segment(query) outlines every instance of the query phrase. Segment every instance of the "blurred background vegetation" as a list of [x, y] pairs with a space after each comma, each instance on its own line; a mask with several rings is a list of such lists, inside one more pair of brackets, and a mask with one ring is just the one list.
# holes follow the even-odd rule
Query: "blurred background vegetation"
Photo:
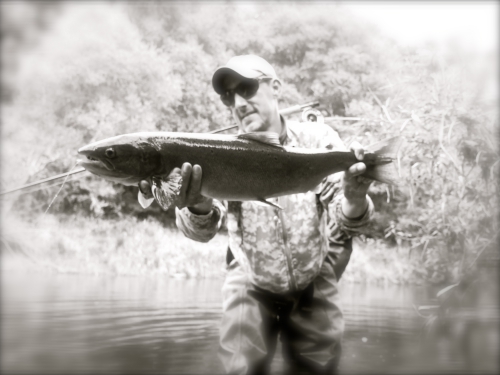
[[[378, 212], [357, 253], [345, 277], [353, 281], [368, 280], [385, 266], [390, 282], [453, 283], [482, 264], [498, 261], [498, 177], [499, 173], [497, 79], [498, 54], [472, 55], [458, 44], [450, 44], [443, 53], [430, 44], [420, 48], [404, 48], [343, 8], [329, 4], [273, 3], [131, 2], [1, 2], [2, 87], [1, 96], [1, 191], [67, 171], [75, 166], [79, 146], [117, 134], [139, 131], [174, 131], [205, 132], [232, 125], [232, 118], [210, 86], [213, 71], [234, 55], [253, 53], [268, 59], [285, 85], [281, 108], [319, 99], [327, 123], [339, 132], [346, 144], [354, 140], [367, 145], [396, 134], [404, 138], [397, 164], [402, 183], [396, 188], [374, 182], [370, 191]], [[89, 247], [114, 272], [128, 273], [129, 268], [115, 266], [132, 258], [127, 246], [140, 254], [146, 266], [142, 272], [160, 269], [164, 274], [194, 277], [208, 275], [204, 270], [223, 260], [225, 241], [217, 241], [206, 254], [208, 260], [185, 270], [160, 263], [180, 250], [173, 248], [167, 256], [159, 251], [174, 240], [185, 254], [195, 243], [178, 237], [173, 227], [172, 212], [164, 213], [155, 205], [145, 211], [137, 204], [137, 188], [113, 184], [90, 175], [67, 182], [47, 214], [43, 214], [59, 188], [54, 186], [34, 193], [10, 195], [2, 200], [2, 248], [31, 250], [42, 258], [63, 261], [64, 255], [89, 268]], [[146, 253], [142, 240], [133, 241], [125, 234], [131, 231], [148, 239]], [[192, 260], [205, 256], [197, 250], [192, 250]], [[121, 260], [109, 261], [111, 252]], [[165, 239], [162, 231], [172, 235]]]

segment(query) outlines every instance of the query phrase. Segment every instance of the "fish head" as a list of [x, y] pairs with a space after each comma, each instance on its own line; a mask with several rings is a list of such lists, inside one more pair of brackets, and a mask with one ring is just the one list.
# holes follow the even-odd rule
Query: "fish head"
[[79, 149], [78, 153], [86, 158], [79, 161], [80, 165], [90, 172], [110, 181], [117, 182], [127, 185], [135, 185], [140, 181], [149, 177], [158, 172], [162, 165], [161, 155], [154, 143], [150, 139], [132, 134], [110, 138], [89, 144]]

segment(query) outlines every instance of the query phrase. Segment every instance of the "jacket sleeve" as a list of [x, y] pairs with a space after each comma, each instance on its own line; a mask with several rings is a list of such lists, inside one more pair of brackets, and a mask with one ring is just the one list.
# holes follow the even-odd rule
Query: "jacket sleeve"
[[[335, 244], [342, 244], [348, 239], [355, 235], [363, 233], [367, 225], [373, 216], [374, 212], [374, 206], [371, 199], [367, 194], [368, 207], [364, 214], [360, 217], [352, 219], [345, 216], [342, 211], [341, 205], [344, 197], [342, 186], [343, 171], [329, 176], [325, 179], [320, 199], [324, 205], [328, 207], [328, 226], [329, 242]], [[327, 142], [326, 147], [344, 151], [348, 150], [340, 138], [337, 132], [329, 128], [322, 142]]]
[[368, 224], [373, 216], [374, 212], [374, 205], [370, 197], [367, 195], [368, 206], [366, 211], [361, 217], [355, 218], [347, 218], [342, 211], [342, 201], [345, 194], [340, 193], [332, 201], [329, 206], [330, 215], [335, 219], [331, 229], [330, 236], [331, 236], [330, 240], [334, 242], [360, 234], [364, 233]]
[[199, 242], [206, 242], [210, 241], [224, 224], [226, 219], [226, 207], [219, 201], [214, 199], [211, 212], [205, 215], [197, 215], [191, 212], [187, 207], [182, 209], [176, 208], [176, 225], [186, 237]]

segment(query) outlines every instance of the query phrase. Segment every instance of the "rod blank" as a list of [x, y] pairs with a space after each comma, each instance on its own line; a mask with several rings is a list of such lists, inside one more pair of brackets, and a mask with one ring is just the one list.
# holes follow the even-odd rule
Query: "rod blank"
[[[77, 174], [86, 171], [82, 166], [81, 168], [68, 172], [51, 177], [28, 184], [6, 191], [0, 192], [0, 196], [15, 192], [21, 190], [29, 189], [31, 187], [35, 186], [56, 180], [71, 175]], [[309, 108], [315, 107], [319, 105], [318, 101], [313, 102], [309, 102], [302, 105], [297, 105], [287, 108], [283, 109], [279, 111], [281, 115], [288, 115]], [[237, 128], [239, 125], [234, 125], [232, 126], [208, 132], [210, 133], [217, 133]]]

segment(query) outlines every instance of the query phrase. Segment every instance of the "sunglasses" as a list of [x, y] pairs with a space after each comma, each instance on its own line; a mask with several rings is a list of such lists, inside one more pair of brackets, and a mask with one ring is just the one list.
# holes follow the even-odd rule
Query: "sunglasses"
[[272, 80], [272, 77], [260, 77], [262, 78], [249, 79], [245, 80], [238, 84], [236, 88], [226, 91], [225, 94], [221, 95], [220, 96], [222, 102], [225, 106], [230, 107], [234, 106], [235, 102], [235, 98], [234, 97], [235, 93], [245, 99], [249, 99], [253, 97], [257, 93], [259, 86], [260, 81], [268, 80]]

